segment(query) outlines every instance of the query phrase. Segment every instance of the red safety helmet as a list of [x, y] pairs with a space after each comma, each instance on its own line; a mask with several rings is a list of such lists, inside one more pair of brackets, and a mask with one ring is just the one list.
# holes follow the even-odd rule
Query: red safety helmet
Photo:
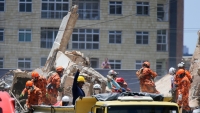
[[124, 83], [124, 79], [120, 77], [118, 78], [116, 78], [116, 82], [119, 83]]
[[31, 81], [27, 81], [26, 84], [27, 87], [32, 87], [33, 86], [33, 82]]
[[39, 73], [35, 71], [33, 71], [31, 75], [33, 77], [39, 77]]

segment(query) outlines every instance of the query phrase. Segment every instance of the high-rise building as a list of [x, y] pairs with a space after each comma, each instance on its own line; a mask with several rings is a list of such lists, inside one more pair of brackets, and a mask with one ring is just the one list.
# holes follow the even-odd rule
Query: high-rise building
[[188, 47], [184, 45], [183, 48], [183, 55], [188, 55], [189, 53], [189, 48]]
[[139, 69], [144, 61], [147, 60], [151, 63], [151, 68], [160, 73], [167, 69], [170, 66], [175, 66], [180, 60], [182, 56], [182, 46], [178, 46], [183, 44], [183, 0], [103, 0], [0, 0], [0, 68], [11, 69], [15, 68], [28, 69], [33, 69], [44, 65], [56, 36], [63, 17], [67, 14], [70, 8], [74, 4], [78, 4], [79, 8], [79, 18], [77, 22], [70, 41], [66, 49], [69, 50], [77, 50], [83, 52], [85, 56], [90, 56], [92, 67], [99, 68], [104, 59], [108, 58], [113, 69]]

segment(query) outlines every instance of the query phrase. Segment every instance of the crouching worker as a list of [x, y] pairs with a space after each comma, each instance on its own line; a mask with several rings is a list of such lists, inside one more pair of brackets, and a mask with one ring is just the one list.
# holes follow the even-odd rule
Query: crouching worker
[[100, 94], [102, 91], [102, 89], [100, 85], [98, 84], [94, 84], [93, 87], [93, 95]]
[[29, 111], [32, 112], [32, 110], [31, 106], [34, 105], [41, 105], [42, 103], [42, 93], [40, 89], [35, 86], [34, 86], [32, 81], [27, 81], [26, 84], [26, 88], [28, 91], [28, 100], [26, 101], [26, 105]]
[[80, 97], [82, 100], [82, 97], [85, 97], [85, 94], [83, 90], [82, 89], [82, 88], [85, 83], [85, 78], [84, 77], [79, 75], [80, 71], [79, 69], [78, 69], [74, 77], [73, 85], [72, 88], [73, 100], [72, 104], [75, 105], [75, 102], [78, 97]]

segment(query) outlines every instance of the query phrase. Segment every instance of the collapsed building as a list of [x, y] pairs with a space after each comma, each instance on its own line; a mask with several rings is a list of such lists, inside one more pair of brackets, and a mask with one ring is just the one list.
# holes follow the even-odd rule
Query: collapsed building
[[[45, 66], [42, 68], [38, 68], [33, 71], [36, 71], [41, 75], [47, 78], [55, 71], [55, 67], [60, 66], [64, 67], [64, 73], [62, 78], [61, 79], [61, 87], [65, 87], [64, 88], [63, 92], [59, 94], [58, 100], [60, 100], [63, 95], [67, 95], [68, 96], [72, 99], [72, 92], [71, 88], [72, 88], [74, 74], [79, 66], [80, 67], [83, 68], [82, 69], [80, 73], [82, 75], [86, 78], [86, 83], [83, 88], [84, 91], [87, 97], [93, 94], [93, 84], [97, 83], [101, 85], [103, 93], [109, 91], [106, 86], [107, 82], [107, 79], [102, 75], [101, 74], [90, 67], [90, 63], [89, 58], [84, 56], [84, 54], [79, 51], [66, 51], [66, 47], [70, 39], [74, 27], [78, 17], [77, 10], [78, 10], [78, 6], [74, 5], [68, 13], [63, 19], [59, 28], [59, 31], [55, 40], [52, 48], [47, 59]], [[191, 63], [190, 71], [194, 78], [194, 82], [192, 84], [190, 91], [190, 106], [193, 107], [197, 107], [199, 106], [200, 88], [200, 67], [199, 69], [200, 61], [200, 31], [199, 33], [199, 37], [195, 52], [194, 53]], [[9, 83], [11, 86], [11, 92], [18, 98], [25, 85], [26, 81], [31, 79], [31, 72], [26, 71], [22, 71], [19, 69], [15, 70], [11, 70], [7, 75], [6, 73], [6, 83]], [[162, 78], [156, 82], [157, 90], [161, 92], [165, 96], [171, 96], [169, 92], [170, 88], [170, 75], [167, 75]], [[26, 97], [28, 95], [25, 95], [25, 99]]]
[[[74, 75], [76, 72], [77, 68], [81, 68], [80, 74], [84, 76], [86, 80], [86, 82], [83, 88], [84, 91], [87, 97], [93, 94], [93, 86], [96, 82], [97, 83], [101, 85], [102, 90], [103, 94], [106, 90], [107, 79], [99, 73], [92, 68], [90, 67], [90, 63], [89, 58], [84, 56], [84, 54], [79, 51], [66, 51], [66, 48], [69, 41], [78, 16], [77, 9], [78, 11], [78, 6], [74, 5], [68, 13], [63, 19], [59, 28], [59, 31], [55, 40], [53, 44], [53, 46], [50, 52], [45, 65], [43, 68], [38, 68], [32, 71], [35, 71], [46, 78], [47, 78], [55, 71], [55, 67], [60, 66], [62, 66], [64, 69], [63, 75], [61, 79], [61, 87], [64, 87], [63, 92], [59, 94], [58, 98], [56, 99], [60, 100], [63, 95], [66, 95], [70, 97], [72, 103], [72, 92], [71, 90], [73, 82]], [[24, 88], [27, 80], [31, 80], [31, 72], [29, 71], [23, 71], [19, 69], [15, 70], [11, 70], [8, 74], [6, 74], [4, 78], [8, 79], [9, 78], [13, 80], [11, 82], [7, 81], [11, 87], [11, 91], [15, 96], [18, 100], [21, 93], [21, 92]], [[22, 103], [22, 104], [25, 103], [24, 99]], [[25, 98], [27, 98], [27, 95], [25, 95]]]

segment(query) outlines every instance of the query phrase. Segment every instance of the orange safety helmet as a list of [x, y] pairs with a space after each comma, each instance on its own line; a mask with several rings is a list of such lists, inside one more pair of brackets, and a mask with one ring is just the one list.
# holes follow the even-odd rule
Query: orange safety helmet
[[150, 67], [150, 63], [147, 61], [146, 61], [142, 64], [145, 65], [148, 67]]
[[185, 72], [185, 70], [184, 69], [180, 69], [175, 73], [178, 75], [184, 74]]
[[57, 66], [59, 67], [56, 67], [56, 71], [63, 71], [65, 69], [61, 66]]
[[118, 78], [116, 78], [116, 82], [120, 83], [124, 83], [124, 79], [120, 77]]
[[26, 86], [32, 87], [33, 86], [33, 82], [31, 81], [27, 81], [26, 84]]
[[39, 73], [35, 71], [33, 71], [31, 75], [33, 77], [39, 77]]

